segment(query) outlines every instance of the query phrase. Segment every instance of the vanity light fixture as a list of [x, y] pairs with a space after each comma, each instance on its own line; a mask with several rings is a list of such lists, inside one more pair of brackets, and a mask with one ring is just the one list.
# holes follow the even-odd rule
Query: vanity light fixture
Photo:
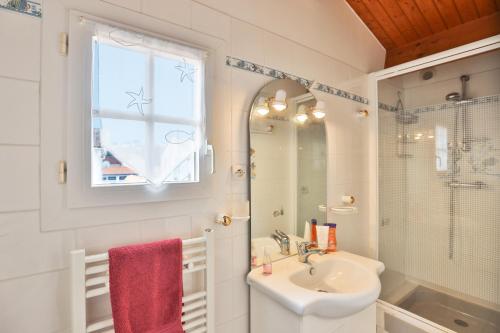
[[275, 97], [271, 100], [271, 105], [276, 111], [280, 112], [286, 109], [287, 108], [286, 97], [286, 91], [282, 89], [280, 89], [276, 91]]
[[322, 101], [317, 101], [316, 105], [312, 108], [312, 112], [313, 116], [317, 119], [322, 119], [324, 118], [326, 114], [324, 110], [325, 110], [325, 103]]
[[265, 98], [264, 97], [260, 97], [258, 101], [258, 103], [255, 110], [259, 115], [264, 116], [268, 114], [269, 113], [269, 109], [268, 104]]
[[300, 105], [298, 109], [298, 111], [296, 115], [295, 114], [295, 119], [298, 123], [302, 124], [306, 122], [308, 120], [308, 116], [305, 111], [306, 107], [304, 105]]

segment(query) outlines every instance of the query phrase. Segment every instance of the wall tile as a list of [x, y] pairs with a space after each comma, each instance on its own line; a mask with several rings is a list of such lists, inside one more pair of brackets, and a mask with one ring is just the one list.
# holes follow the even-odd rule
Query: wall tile
[[171, 238], [179, 238], [186, 239], [191, 237], [191, 218], [188, 216], [179, 216], [181, 217], [166, 218], [157, 220], [140, 222], [141, 238], [142, 242], [149, 242], [161, 240]]
[[26, 210], [30, 210], [39, 208], [39, 149], [35, 147], [9, 146], [0, 146], [0, 184], [3, 184], [0, 188], [0, 212]]
[[216, 283], [219, 282], [230, 280], [232, 276], [233, 268], [233, 240], [229, 238], [227, 239], [217, 239], [215, 246], [215, 277]]
[[0, 66], [0, 76], [3, 76], [22, 79], [38, 81], [40, 77], [40, 24], [41, 20], [38, 18], [9, 11], [0, 10], [0, 45], [2, 46]]
[[32, 212], [14, 213], [8, 213], [0, 214], [0, 268], [0, 280], [38, 273], [61, 269], [68, 267], [68, 254], [74, 247], [74, 235], [73, 231], [50, 232], [40, 232], [39, 225], [39, 215], [37, 211]]
[[142, 236], [140, 224], [137, 222], [132, 223], [127, 223], [79, 229], [76, 232], [76, 248], [85, 248], [88, 254], [93, 254], [102, 252], [106, 252], [109, 248], [142, 242]]
[[232, 315], [233, 313], [233, 318], [237, 318], [244, 315], [248, 314], [249, 310], [248, 307], [250, 294], [249, 296], [249, 287], [246, 282], [246, 275], [241, 275], [241, 276], [233, 278], [233, 308]]
[[236, 331], [233, 331], [233, 323], [230, 321], [219, 325], [217, 325], [215, 330], [216, 330], [217, 333], [236, 333]]
[[0, 110], [0, 143], [15, 144], [39, 144], [39, 87], [38, 83], [4, 78], [0, 78], [0, 98], [2, 101], [2, 106]]
[[181, 25], [187, 27], [191, 26], [191, 0], [142, 0], [142, 12], [147, 15], [148, 15], [173, 23]]
[[268, 32], [264, 32], [264, 38], [266, 51], [265, 56], [265, 62], [260, 64], [262, 65], [281, 70], [290, 73], [297, 74], [297, 70], [299, 66], [297, 66], [295, 52], [297, 48], [297, 44], [278, 35]]
[[265, 35], [264, 31], [256, 27], [244, 22], [233, 19], [231, 21], [231, 55], [235, 57], [240, 58], [261, 64], [265, 63], [266, 46]]
[[232, 266], [233, 272], [233, 276], [242, 276], [247, 274], [249, 270], [249, 256], [250, 258], [249, 249], [250, 246], [249, 241], [249, 234], [238, 235], [233, 237], [233, 246], [232, 250], [233, 254], [233, 262]]
[[230, 32], [231, 22], [228, 16], [214, 10], [198, 3], [192, 1], [192, 11], [191, 15], [192, 23], [192, 29], [212, 35], [223, 39], [229, 42], [230, 38]]
[[232, 320], [233, 293], [232, 286], [232, 282], [233, 281], [229, 280], [218, 284], [215, 287], [215, 293], [217, 296], [215, 299], [215, 319], [216, 325], [219, 325], [228, 322]]
[[65, 271], [57, 271], [33, 276], [0, 282], [0, 325], [2, 333], [20, 333], [57, 332], [68, 329], [70, 324], [69, 301], [69, 272]]
[[243, 315], [245, 316], [242, 316], [233, 320], [233, 331], [231, 332], [238, 333], [248, 333], [250, 332], [249, 323], [249, 316], [247, 315]]

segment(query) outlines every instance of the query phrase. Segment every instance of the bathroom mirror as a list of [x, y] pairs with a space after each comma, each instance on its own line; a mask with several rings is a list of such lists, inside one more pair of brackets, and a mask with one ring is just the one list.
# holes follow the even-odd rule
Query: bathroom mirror
[[[326, 214], [322, 208], [326, 203], [326, 133], [324, 121], [325, 111], [323, 102], [318, 102], [313, 94], [298, 82], [288, 79], [279, 79], [271, 82], [262, 88], [256, 96], [251, 109], [249, 123], [250, 176], [251, 210], [251, 253], [253, 266], [261, 265], [265, 254], [273, 261], [297, 253], [296, 241], [304, 241], [305, 220], [317, 219], [319, 225], [325, 222]], [[280, 244], [285, 235], [288, 237], [288, 252], [286, 244]]]

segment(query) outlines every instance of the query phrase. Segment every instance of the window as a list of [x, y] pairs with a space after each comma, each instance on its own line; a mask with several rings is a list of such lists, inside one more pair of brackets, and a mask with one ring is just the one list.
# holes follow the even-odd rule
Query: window
[[92, 59], [91, 120], [92, 124], [91, 157], [92, 161], [91, 180], [93, 187], [138, 184], [190, 183], [199, 182], [200, 152], [204, 134], [204, 51], [178, 44], [96, 23], [92, 44]]
[[447, 128], [442, 126], [437, 125], [435, 129], [435, 140], [436, 162], [436, 171], [448, 171], [448, 147]]

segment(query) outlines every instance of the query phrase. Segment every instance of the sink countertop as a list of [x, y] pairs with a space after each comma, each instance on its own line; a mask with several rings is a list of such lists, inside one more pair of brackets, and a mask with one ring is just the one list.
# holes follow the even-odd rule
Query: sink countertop
[[[372, 303], [378, 298], [381, 289], [378, 277], [384, 270], [384, 263], [343, 251], [339, 251], [321, 256], [316, 254], [310, 256], [309, 260], [313, 267], [323, 267], [327, 269], [336, 264], [344, 267], [339, 270], [328, 274], [324, 278], [335, 282], [335, 278], [345, 273], [349, 274], [348, 270], [354, 271], [359, 279], [360, 275], [363, 286], [354, 292], [320, 292], [293, 282], [296, 276], [304, 276], [308, 280], [307, 273], [311, 266], [298, 261], [297, 256], [293, 256], [273, 263], [273, 275], [263, 275], [261, 266], [253, 270], [247, 275], [247, 283], [252, 287], [267, 295], [288, 309], [299, 315], [306, 315], [311, 314], [326, 317], [341, 317], [349, 315], [358, 311]], [[313, 275], [310, 279], [315, 279]]]

